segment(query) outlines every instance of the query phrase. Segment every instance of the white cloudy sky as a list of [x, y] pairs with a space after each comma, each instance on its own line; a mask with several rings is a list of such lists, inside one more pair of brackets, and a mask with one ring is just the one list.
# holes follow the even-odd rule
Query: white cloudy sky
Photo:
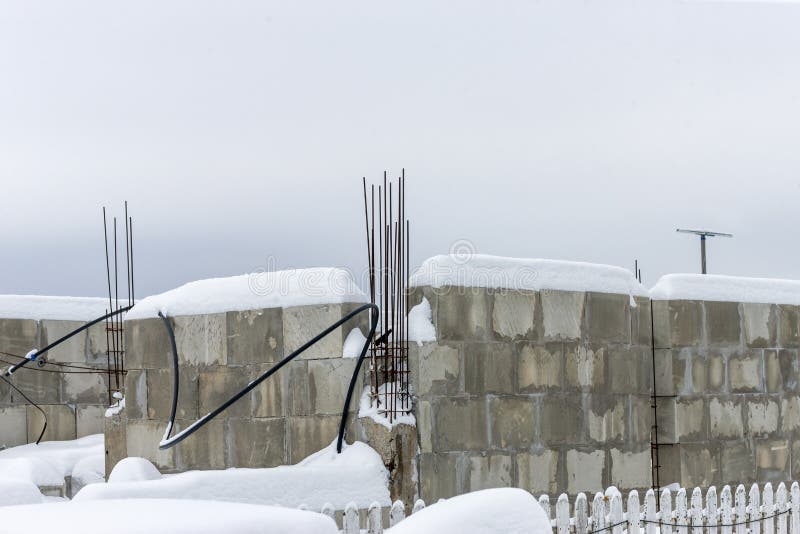
[[696, 239], [674, 234], [675, 227], [706, 227], [734, 233], [735, 239], [710, 242], [710, 271], [728, 274], [800, 278], [800, 248], [796, 242], [800, 188], [800, 3], [638, 1], [608, 2], [433, 2], [385, 2], [144, 1], [130, 2], [1, 0], [0, 17], [0, 293], [104, 294], [101, 205], [118, 208], [128, 198], [136, 222], [137, 283], [140, 295], [161, 291], [193, 279], [250, 272], [274, 257], [277, 267], [336, 265], [357, 269], [364, 265], [360, 179], [407, 168], [410, 214], [414, 225], [413, 264], [448, 249], [455, 239], [472, 239], [480, 253], [570, 259], [630, 266], [639, 257], [647, 284], [666, 272], [695, 272], [699, 266]]

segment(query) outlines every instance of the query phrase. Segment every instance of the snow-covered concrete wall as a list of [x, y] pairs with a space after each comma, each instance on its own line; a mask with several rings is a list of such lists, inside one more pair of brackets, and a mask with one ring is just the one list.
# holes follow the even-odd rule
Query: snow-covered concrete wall
[[659, 429], [661, 476], [663, 482], [679, 482], [687, 487], [716, 485], [733, 482], [774, 482], [790, 480], [800, 475], [800, 388], [797, 381], [800, 368], [800, 282], [696, 275], [670, 275], [662, 279], [652, 290], [655, 327], [656, 367], [656, 391], [659, 396]]
[[601, 491], [606, 485], [638, 489], [650, 485], [650, 391], [652, 379], [649, 299], [641, 296], [587, 291], [521, 290], [457, 286], [415, 287], [412, 300], [415, 305], [424, 298], [430, 305], [437, 339], [412, 346], [410, 360], [420, 441], [419, 474], [421, 497], [429, 502], [470, 491], [496, 486], [516, 486], [538, 493]]
[[[311, 287], [286, 289], [282, 299], [258, 294], [258, 287], [244, 279], [198, 282], [141, 302], [130, 313], [125, 323], [128, 371], [125, 384], [126, 405], [119, 415], [108, 419], [106, 427], [107, 471], [126, 455], [149, 458], [162, 472], [233, 467], [267, 467], [295, 463], [330, 444], [336, 436], [347, 389], [357, 359], [343, 357], [343, 343], [354, 327], [367, 331], [368, 318], [366, 313], [345, 324], [286, 366], [185, 441], [166, 451], [158, 450], [170, 413], [172, 394], [172, 354], [168, 334], [161, 319], [152, 316], [162, 309], [171, 317], [180, 361], [180, 393], [175, 428], [176, 433], [227, 400], [274, 364], [360, 305], [364, 294], [346, 288], [346, 284], [333, 288], [311, 275]], [[359, 381], [351, 407], [349, 438], [354, 439], [361, 385]], [[336, 272], [323, 281], [341, 280]], [[202, 313], [185, 314], [191, 308]]]
[[[106, 369], [106, 337], [104, 325], [100, 324], [77, 336], [46, 354], [44, 358], [48, 363], [41, 367], [34, 365], [18, 370], [9, 380], [46, 412], [48, 422], [44, 440], [67, 440], [103, 431], [103, 415], [108, 403], [106, 373], [66, 372], [76, 370], [56, 365], [64, 364], [95, 368], [102, 371]], [[23, 356], [33, 349], [42, 347], [98, 316], [103, 314], [108, 302], [102, 299], [26, 296], [0, 296], [0, 350], [1, 370], [20, 360], [12, 355]], [[33, 442], [38, 436], [43, 424], [41, 413], [27, 403], [21, 395], [4, 382], [0, 380], [0, 447], [8, 447]]]

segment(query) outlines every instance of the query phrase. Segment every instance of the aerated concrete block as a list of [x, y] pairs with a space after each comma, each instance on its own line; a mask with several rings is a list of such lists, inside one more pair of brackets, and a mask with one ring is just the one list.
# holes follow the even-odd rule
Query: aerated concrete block
[[173, 472], [176, 468], [176, 451], [182, 448], [182, 444], [165, 450], [159, 450], [158, 446], [164, 435], [166, 428], [166, 422], [143, 420], [128, 420], [125, 429], [125, 448], [128, 456], [145, 458], [151, 461], [161, 472]]
[[601, 390], [605, 385], [606, 348], [599, 346], [595, 349], [583, 344], [567, 344], [564, 349], [565, 355], [565, 368], [566, 386], [573, 388], [596, 390]]
[[108, 399], [108, 394], [107, 375], [98, 373], [70, 373], [64, 375], [64, 390], [63, 397], [64, 401], [71, 403], [89, 403], [94, 404], [107, 403]]
[[790, 450], [788, 440], [779, 439], [775, 440], [757, 441], [755, 450], [756, 466], [757, 470], [756, 474], [758, 481], [769, 482], [775, 484], [789, 479], [789, 470], [790, 466], [789, 462]]
[[[38, 405], [46, 415], [46, 421], [47, 425], [41, 441], [63, 441], [76, 439], [76, 418], [74, 409], [67, 405]], [[40, 411], [33, 406], [27, 404], [27, 435], [29, 443], [35, 442], [40, 433], [45, 421]]]
[[583, 328], [584, 308], [586, 295], [582, 292], [547, 290], [542, 290], [540, 296], [542, 307], [544, 335], [546, 340], [578, 340], [582, 338]]
[[[225, 367], [199, 373], [199, 412], [203, 414], [211, 412], [249, 384], [250, 380], [249, 369], [243, 368]], [[226, 409], [226, 417], [237, 418], [250, 417], [252, 408], [252, 399], [248, 394]], [[150, 396], [147, 403], [151, 402]]]
[[227, 317], [225, 313], [218, 313], [189, 316], [179, 316], [172, 319], [174, 327], [175, 337], [179, 360], [182, 365], [195, 365], [202, 366], [225, 365], [227, 361]]
[[783, 432], [789, 433], [800, 429], [800, 397], [792, 395], [781, 399], [780, 418], [780, 427]]
[[[225, 456], [225, 450], [227, 438], [225, 430], [225, 421], [218, 417], [209, 422], [183, 441], [176, 447], [180, 470], [205, 469], [222, 469], [226, 467]], [[193, 421], [181, 421], [177, 423], [176, 433], [188, 427]], [[255, 442], [249, 446], [256, 447]]]
[[652, 356], [648, 354], [646, 358], [642, 357], [642, 353], [631, 347], [614, 345], [608, 349], [608, 367], [610, 379], [610, 392], [623, 394], [649, 392], [649, 382], [653, 379], [649, 376], [652, 363]]
[[[63, 385], [65, 374], [52, 372], [42, 372], [38, 371], [34, 364], [29, 364], [34, 367], [28, 368], [24, 367], [14, 372], [10, 380], [34, 402], [46, 404], [56, 404], [66, 400], [62, 396]], [[16, 400], [19, 395], [15, 392], [11, 394]]]
[[747, 442], [727, 443], [721, 450], [721, 479], [723, 483], [747, 482], [755, 479], [755, 467], [754, 454]]
[[493, 397], [489, 399], [490, 409], [490, 427], [492, 448], [511, 450], [526, 448], [534, 443], [536, 436], [535, 419], [536, 421], [537, 402], [535, 398], [517, 397]]
[[587, 295], [586, 303], [588, 330], [588, 337], [590, 341], [604, 343], [630, 343], [631, 337], [630, 312], [630, 297], [626, 295], [590, 292]]
[[[283, 310], [283, 332], [284, 350], [287, 355], [299, 348], [315, 336], [343, 317], [342, 305], [337, 304], [292, 307]], [[348, 324], [343, 327], [337, 329], [306, 350], [298, 358], [305, 360], [310, 359], [341, 358], [344, 338], [354, 326]]]
[[591, 451], [569, 450], [566, 454], [567, 492], [572, 495], [576, 495], [579, 492], [591, 493], [604, 491], [605, 452], [599, 450]]
[[560, 389], [563, 383], [563, 358], [560, 345], [556, 344], [549, 344], [542, 346], [526, 343], [519, 345], [518, 368], [517, 372], [518, 380], [518, 392], [523, 393], [529, 393]]
[[632, 343], [648, 347], [651, 346], [652, 333], [651, 314], [651, 304], [649, 298], [636, 296], [634, 299], [636, 306], [631, 306], [630, 310], [631, 316], [631, 321]]
[[[310, 393], [313, 414], [341, 414], [349, 385], [355, 370], [356, 359], [346, 358], [308, 361], [308, 366]], [[357, 396], [362, 390], [360, 374], [354, 390]], [[358, 398], [353, 402], [358, 403]]]
[[77, 438], [104, 432], [104, 417], [106, 409], [106, 405], [78, 405], [76, 408], [76, 434]]
[[[658, 348], [675, 347], [695, 346], [701, 343], [703, 328], [702, 304], [699, 301], [680, 300], [676, 301], [668, 301], [668, 306], [669, 342], [665, 345], [657, 344]], [[658, 332], [659, 326], [657, 323], [656, 330]], [[660, 339], [657, 335], [656, 339]]]
[[713, 302], [707, 301], [703, 303], [705, 314], [705, 318], [707, 342], [712, 345], [734, 346], [740, 344], [741, 329], [740, 324], [739, 303], [733, 302]]
[[610, 452], [611, 464], [611, 485], [618, 487], [620, 490], [643, 489], [648, 488], [651, 484], [651, 477], [650, 470], [651, 458], [649, 449], [636, 452], [621, 451], [613, 447]]
[[778, 342], [780, 347], [787, 348], [796, 348], [800, 347], [800, 307], [789, 305], [778, 305], [777, 309], [778, 317]]
[[440, 340], [451, 341], [490, 341], [492, 337], [492, 309], [493, 297], [489, 290], [478, 288], [449, 287], [442, 289], [438, 296], [437, 324], [437, 333]]
[[285, 464], [289, 461], [285, 454], [286, 422], [285, 418], [257, 418], [249, 420], [229, 420], [226, 432], [228, 436], [227, 440], [229, 444], [228, 456], [229, 458], [228, 465], [232, 467], [257, 468], [274, 467]]
[[144, 319], [125, 321], [124, 325], [126, 340], [126, 368], [131, 369], [171, 368], [173, 359], [171, 345], [167, 330], [160, 318], [148, 318]]
[[476, 342], [465, 344], [463, 348], [464, 356], [464, 391], [469, 394], [480, 395], [487, 393], [510, 394], [516, 393], [517, 382], [515, 374], [516, 360], [510, 343], [484, 343]]
[[487, 434], [487, 402], [483, 399], [442, 398], [432, 405], [433, 411], [433, 446], [435, 451], [482, 450], [488, 449], [489, 440]]
[[544, 493], [554, 495], [559, 491], [558, 474], [559, 455], [557, 451], [544, 449], [537, 453], [527, 452], [521, 452], [516, 455], [517, 478], [518, 486], [537, 495]]
[[742, 407], [742, 402], [738, 400], [728, 400], [724, 397], [718, 398], [714, 397], [709, 402], [709, 436], [715, 440], [722, 438], [742, 438], [744, 435], [744, 419]]
[[[284, 399], [285, 391], [283, 382], [280, 376], [272, 375], [256, 387], [251, 393], [252, 401], [252, 415], [256, 418], [266, 418], [279, 417], [285, 414], [284, 408], [285, 406]], [[251, 380], [254, 380], [272, 367], [272, 364], [251, 366]]]
[[586, 413], [586, 423], [590, 440], [603, 444], [614, 442], [620, 442], [624, 439], [625, 423], [625, 398], [618, 396], [592, 395], [589, 404], [589, 408]]
[[420, 497], [426, 502], [434, 502], [442, 498], [448, 498], [468, 492], [470, 461], [468, 456], [460, 451], [455, 453], [424, 453], [419, 456], [420, 466], [419, 472], [420, 480]]
[[12, 406], [0, 407], [0, 447], [6, 448], [26, 444], [27, 442], [27, 413], [26, 406], [21, 405], [19, 406]]
[[580, 399], [572, 395], [562, 395], [552, 394], [541, 398], [541, 413], [539, 425], [539, 439], [544, 443], [549, 445], [556, 444], [562, 444], [567, 445], [584, 443], [585, 439], [582, 432], [585, 414]]
[[[152, 369], [147, 371], [146, 379], [147, 397], [146, 411], [148, 419], [167, 420], [171, 414], [174, 384], [174, 373], [172, 369]], [[179, 378], [178, 399], [176, 410], [176, 419], [193, 420], [200, 416], [199, 409], [199, 374], [196, 366], [181, 365], [178, 374]], [[237, 391], [231, 390], [221, 390], [216, 398], [230, 397]], [[205, 405], [209, 410], [214, 409], [209, 405]]]
[[3, 351], [21, 356], [25, 356], [30, 350], [43, 347], [38, 322], [33, 320], [23, 319], [6, 319], [0, 319], [0, 345]]
[[766, 398], [760, 398], [756, 400], [748, 401], [746, 406], [747, 412], [748, 434], [752, 436], [766, 436], [775, 432], [778, 430], [779, 410], [779, 406], [777, 401]]
[[311, 454], [320, 450], [331, 444], [338, 434], [340, 415], [328, 415], [326, 416], [294, 416], [287, 419], [289, 460], [289, 464], [294, 464], [306, 458]]
[[118, 461], [124, 458], [128, 457], [127, 450], [126, 429], [127, 423], [119, 413], [107, 418], [103, 417], [104, 431], [105, 459], [105, 476], [107, 480], [111, 472]]
[[711, 485], [717, 485], [721, 482], [719, 465], [720, 455], [720, 449], [715, 446], [704, 444], [693, 445], [683, 444], [680, 447], [681, 483], [682, 487], [707, 487]]
[[476, 491], [484, 489], [504, 487], [509, 487], [513, 486], [512, 459], [510, 455], [498, 454], [489, 454], [478, 456], [474, 455], [470, 457], [469, 491]]
[[129, 369], [124, 377], [125, 391], [125, 405], [126, 418], [131, 419], [144, 419], [148, 417], [147, 396], [148, 392], [147, 379], [147, 371], [142, 369]]
[[652, 417], [651, 398], [647, 396], [630, 397], [630, 403], [629, 422], [626, 429], [626, 439], [631, 443], [645, 443], [650, 442], [651, 437]]
[[781, 388], [784, 393], [797, 393], [800, 389], [798, 386], [798, 376], [800, 376], [800, 360], [797, 349], [780, 349], [777, 354], [780, 368], [782, 381]]
[[[46, 353], [46, 358], [51, 361], [62, 363], [87, 363], [87, 345], [88, 343], [87, 332], [84, 331], [63, 342], [58, 346], [52, 349]], [[53, 342], [84, 325], [86, 322], [78, 321], [52, 320], [44, 320], [40, 322], [42, 331], [43, 341], [45, 345]]]
[[264, 309], [230, 312], [226, 313], [227, 329], [227, 349], [228, 361], [232, 364], [259, 364], [279, 361], [284, 357], [283, 336], [283, 317], [281, 307]]
[[463, 380], [462, 379], [461, 360], [458, 348], [432, 343], [414, 349], [417, 370], [415, 393], [422, 396], [447, 394], [448, 395], [457, 394], [461, 389]]
[[495, 337], [500, 340], [536, 339], [536, 300], [537, 296], [535, 292], [507, 290], [499, 290], [494, 295], [494, 302], [492, 310], [492, 324]]
[[762, 359], [760, 350], [749, 351], [744, 355], [731, 355], [728, 361], [728, 370], [731, 392], [736, 393], [764, 392]]
[[742, 316], [744, 328], [744, 339], [748, 347], [761, 348], [776, 346], [776, 339], [777, 327], [776, 322], [773, 318], [777, 315], [777, 311], [774, 311], [775, 306], [770, 304], [748, 303], [742, 303]]

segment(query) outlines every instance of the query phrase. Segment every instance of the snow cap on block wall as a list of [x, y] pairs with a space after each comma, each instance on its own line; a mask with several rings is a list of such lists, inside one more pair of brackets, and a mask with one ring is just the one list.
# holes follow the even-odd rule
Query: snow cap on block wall
[[[109, 306], [109, 298], [26, 295], [0, 295], [0, 318], [9, 319], [54, 320], [87, 321], [97, 318], [107, 313]], [[123, 307], [128, 302], [120, 302]]]
[[440, 255], [427, 259], [411, 277], [411, 286], [429, 286], [433, 287], [454, 286], [536, 291], [545, 289], [569, 291], [585, 291], [647, 296], [648, 292], [638, 281], [630, 271], [620, 267], [580, 262], [540, 259], [511, 258], [476, 254], [467, 257], [456, 255]]
[[651, 299], [656, 300], [692, 300], [738, 302], [800, 305], [800, 281], [796, 280], [738, 277], [718, 275], [686, 274], [668, 274], [660, 278], [656, 284], [650, 291]]
[[254, 273], [236, 276], [195, 281], [158, 295], [148, 297], [137, 303], [127, 315], [127, 319], [136, 319], [157, 317], [159, 310], [168, 316], [196, 315], [267, 308], [344, 303], [358, 303], [367, 301], [367, 296], [362, 292], [349, 272], [335, 268], [310, 268], [302, 269]]

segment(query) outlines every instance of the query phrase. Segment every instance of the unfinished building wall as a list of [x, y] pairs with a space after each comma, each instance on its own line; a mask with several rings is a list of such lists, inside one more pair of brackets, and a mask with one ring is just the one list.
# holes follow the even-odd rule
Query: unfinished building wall
[[[108, 404], [108, 393], [106, 369], [106, 341], [104, 324], [99, 324], [76, 336], [45, 355], [43, 361], [49, 362], [41, 366], [31, 364], [18, 370], [8, 379], [47, 414], [47, 428], [42, 440], [66, 440], [103, 432], [103, 416]], [[33, 349], [42, 347], [86, 323], [82, 321], [48, 319], [44, 320], [9, 318], [0, 318], [0, 351], [22, 357]], [[42, 414], [4, 381], [0, 381], [0, 447], [9, 447], [34, 442], [39, 435], [43, 424]], [[7, 354], [0, 354], [2, 370], [21, 360]], [[96, 368], [98, 373], [56, 366], [56, 363]]]
[[[268, 467], [295, 463], [331, 444], [336, 437], [347, 390], [357, 359], [343, 357], [343, 343], [351, 329], [360, 327], [366, 334], [368, 318], [366, 313], [344, 324], [234, 404], [196, 433], [171, 449], [159, 452], [158, 445], [166, 429], [171, 407], [173, 386], [172, 352], [167, 331], [160, 318], [133, 319], [125, 322], [128, 370], [125, 382], [126, 407], [116, 416], [108, 420], [106, 430], [107, 472], [124, 456], [137, 456], [149, 459], [163, 472], [234, 467]], [[180, 384], [175, 433], [216, 408], [277, 362], [360, 305], [360, 302], [271, 308], [171, 317], [179, 356]], [[361, 385], [361, 379], [355, 389], [347, 432], [351, 441], [358, 438], [355, 429]]]
[[658, 396], [676, 396], [658, 400], [661, 483], [678, 482], [687, 487], [717, 485], [725, 483], [776, 482], [796, 479], [800, 474], [800, 402], [798, 382], [800, 335], [800, 307], [793, 305], [697, 300], [653, 300]]
[[529, 291], [456, 286], [434, 287], [426, 286], [413, 289], [412, 305], [428, 299], [437, 340], [412, 346], [410, 360], [420, 441], [419, 470], [420, 494], [426, 502], [488, 487], [515, 486], [542, 493], [602, 491], [608, 484], [624, 489], [650, 486], [650, 399], [652, 371], [649, 298], [621, 294], [551, 290]]

